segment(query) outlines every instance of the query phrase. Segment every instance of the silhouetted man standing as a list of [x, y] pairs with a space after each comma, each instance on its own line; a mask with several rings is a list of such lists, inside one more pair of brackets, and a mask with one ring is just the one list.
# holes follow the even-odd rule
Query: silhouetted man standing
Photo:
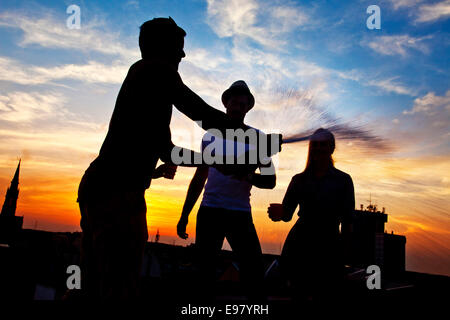
[[[177, 233], [181, 239], [187, 239], [186, 229], [189, 215], [202, 191], [204, 189], [203, 199], [197, 214], [196, 235], [195, 244], [197, 249], [201, 283], [203, 296], [213, 298], [216, 276], [216, 259], [226, 238], [237, 258], [239, 265], [241, 279], [244, 286], [245, 292], [250, 299], [264, 299], [263, 285], [264, 277], [264, 267], [261, 248], [257, 233], [253, 221], [250, 200], [250, 194], [253, 186], [264, 189], [274, 189], [276, 182], [275, 168], [269, 158], [267, 164], [260, 174], [251, 171], [246, 175], [225, 175], [216, 169], [204, 166], [197, 168], [189, 187], [181, 216], [177, 226]], [[226, 113], [232, 118], [243, 123], [246, 115], [254, 106], [255, 100], [247, 85], [244, 81], [240, 80], [233, 83], [222, 95], [222, 101], [226, 109]], [[226, 154], [232, 150], [242, 154], [251, 147], [238, 141], [223, 139], [206, 132], [202, 142], [202, 150], [214, 142], [222, 147], [215, 152]]]
[[90, 298], [111, 299], [133, 298], [138, 295], [138, 282], [143, 252], [148, 236], [146, 218], [145, 190], [149, 188], [158, 159], [171, 164], [171, 152], [173, 147], [169, 125], [172, 113], [172, 105], [193, 120], [201, 121], [204, 129], [214, 128], [223, 129], [228, 128], [247, 127], [231, 120], [223, 113], [209, 106], [183, 83], [177, 71], [179, 62], [185, 55], [183, 49], [185, 32], [170, 18], [156, 18], [144, 23], [140, 28], [139, 43], [142, 59], [131, 66], [118, 95], [108, 132], [97, 158], [90, 164], [81, 181], [78, 194], [78, 198], [81, 214], [81, 227], [83, 231], [82, 256], [82, 287]]

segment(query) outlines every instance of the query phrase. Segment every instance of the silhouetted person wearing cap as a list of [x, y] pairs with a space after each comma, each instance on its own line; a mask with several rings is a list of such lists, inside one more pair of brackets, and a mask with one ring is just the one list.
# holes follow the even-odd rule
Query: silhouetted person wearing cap
[[[256, 173], [255, 170], [244, 172], [240, 176], [225, 175], [214, 167], [198, 167], [190, 183], [180, 219], [177, 226], [177, 234], [183, 239], [187, 239], [186, 229], [189, 215], [204, 187], [204, 195], [197, 215], [196, 234], [195, 242], [200, 266], [200, 282], [199, 287], [203, 295], [212, 299], [214, 295], [214, 288], [216, 264], [216, 257], [219, 253], [226, 238], [238, 260], [241, 279], [247, 295], [250, 299], [264, 298], [263, 286], [264, 270], [261, 247], [253, 222], [250, 201], [250, 193], [252, 186], [265, 189], [271, 189], [275, 187], [276, 181], [275, 171], [272, 163], [268, 160], [268, 165], [261, 169], [261, 173]], [[242, 123], [246, 114], [255, 104], [254, 98], [245, 82], [241, 80], [235, 82], [222, 94], [222, 101], [226, 109], [226, 113], [232, 118]], [[223, 146], [223, 150], [214, 150], [224, 154], [232, 149], [244, 153], [252, 146], [239, 141], [232, 141], [215, 136], [208, 132], [203, 137], [202, 149], [206, 148], [208, 144], [213, 142]]]
[[169, 125], [172, 113], [172, 105], [193, 120], [202, 121], [203, 129], [216, 128], [221, 129], [242, 127], [246, 130], [246, 126], [231, 119], [223, 113], [209, 106], [183, 83], [177, 71], [178, 65], [185, 54], [183, 50], [185, 32], [170, 18], [156, 18], [144, 23], [140, 29], [139, 42], [142, 58], [131, 66], [119, 92], [107, 134], [97, 158], [92, 162], [82, 178], [79, 188], [78, 198], [81, 214], [81, 227], [83, 232], [82, 253], [82, 288], [89, 298], [112, 299], [133, 298], [138, 295], [138, 282], [143, 252], [148, 236], [146, 218], [146, 203], [144, 197], [145, 190], [149, 188], [152, 178], [159, 176], [173, 177], [174, 167], [166, 166], [154, 170], [159, 159], [168, 164], [172, 163], [171, 152], [173, 147]]
[[[343, 259], [348, 247], [348, 241], [351, 230], [352, 213], [355, 205], [354, 190], [352, 179], [348, 174], [335, 168], [332, 156], [335, 148], [335, 140], [333, 134], [325, 129], [317, 129], [310, 139], [308, 156], [305, 170], [292, 178], [285, 195], [282, 204], [271, 204], [268, 209], [269, 217], [274, 221], [290, 221], [297, 207], [301, 207], [298, 213], [299, 218], [290, 231], [283, 246], [280, 264], [286, 277], [291, 283], [294, 297], [304, 299], [311, 299], [338, 298], [332, 294], [342, 290], [343, 270]], [[338, 230], [341, 223], [341, 236]]]

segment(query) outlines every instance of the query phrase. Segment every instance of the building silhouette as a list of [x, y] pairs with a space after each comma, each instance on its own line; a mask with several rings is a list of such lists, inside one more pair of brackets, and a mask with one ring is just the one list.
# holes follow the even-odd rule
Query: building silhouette
[[378, 265], [384, 272], [393, 274], [405, 271], [405, 253], [406, 237], [402, 235], [391, 234], [385, 233], [385, 223], [389, 220], [384, 207], [380, 213], [376, 205], [370, 204], [365, 210], [362, 204], [360, 210], [355, 210], [353, 214], [353, 226], [351, 252], [349, 264], [353, 266], [357, 266], [365, 268], [370, 265]]
[[21, 160], [20, 159], [13, 178], [9, 187], [6, 192], [5, 198], [0, 215], [0, 243], [7, 244], [11, 244], [15, 239], [19, 232], [21, 231], [23, 223], [23, 216], [15, 216], [19, 191], [18, 184], [19, 186], [19, 176]]

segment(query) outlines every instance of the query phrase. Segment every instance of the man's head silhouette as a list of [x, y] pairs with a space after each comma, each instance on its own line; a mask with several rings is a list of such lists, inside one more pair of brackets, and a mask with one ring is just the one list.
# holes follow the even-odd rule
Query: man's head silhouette
[[223, 92], [222, 97], [222, 102], [226, 109], [227, 113], [231, 118], [243, 123], [246, 113], [252, 109], [255, 103], [255, 100], [246, 83], [242, 80], [238, 80], [231, 85], [228, 89]]
[[186, 36], [186, 32], [176, 24], [174, 20], [170, 18], [155, 18], [144, 23], [140, 28], [139, 45], [143, 59], [150, 59], [155, 58], [166, 61], [178, 69], [178, 64], [185, 55], [183, 50], [184, 44], [184, 37]]

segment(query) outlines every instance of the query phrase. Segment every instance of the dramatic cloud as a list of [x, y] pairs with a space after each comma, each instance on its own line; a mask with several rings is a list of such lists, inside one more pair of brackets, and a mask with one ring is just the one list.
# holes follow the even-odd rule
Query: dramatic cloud
[[447, 91], [445, 96], [436, 96], [434, 92], [430, 92], [425, 95], [414, 100], [414, 104], [411, 110], [404, 110], [402, 114], [408, 114], [423, 113], [431, 115], [437, 114], [436, 113], [443, 110], [447, 112], [447, 120], [450, 113], [450, 90]]
[[0, 80], [12, 82], [20, 84], [33, 85], [47, 83], [56, 80], [70, 79], [90, 83], [121, 83], [126, 75], [129, 65], [125, 65], [118, 61], [114, 62], [110, 65], [106, 65], [95, 61], [90, 61], [86, 64], [82, 65], [69, 64], [51, 67], [42, 67], [23, 64], [16, 60], [6, 57], [0, 57]]
[[[39, 92], [33, 91], [27, 92], [15, 91], [4, 95], [0, 95], [0, 148], [3, 154], [20, 155], [26, 158], [27, 168], [39, 169], [48, 171], [57, 170], [63, 170], [68, 173], [75, 168], [81, 168], [93, 159], [98, 150], [107, 128], [107, 123], [94, 122], [87, 116], [72, 113], [69, 108], [69, 101], [59, 93], [49, 92]], [[0, 167], [7, 167], [11, 161], [6, 157], [1, 157], [0, 162]]]
[[404, 86], [396, 82], [395, 83], [396, 77], [392, 78], [379, 80], [371, 80], [367, 81], [367, 84], [373, 86], [380, 88], [387, 92], [390, 92], [398, 94], [405, 95], [415, 96], [415, 92], [411, 89]]
[[92, 51], [112, 55], [117, 55], [127, 60], [139, 57], [139, 52], [137, 48], [133, 49], [127, 48], [123, 41], [119, 41], [119, 34], [105, 28], [104, 23], [96, 21], [84, 23], [81, 29], [68, 29], [63, 21], [56, 19], [52, 12], [48, 11], [38, 16], [22, 12], [7, 12], [0, 13], [0, 26], [4, 26], [21, 29], [23, 32], [23, 37], [19, 44], [22, 46], [37, 45], [48, 48], [56, 48], [69, 49], [87, 52]]
[[36, 73], [37, 78], [53, 80], [64, 79], [70, 79], [82, 81], [89, 83], [121, 83], [124, 79], [130, 65], [124, 65], [119, 62], [116, 62], [110, 65], [106, 65], [95, 61], [90, 61], [84, 65], [77, 65], [71, 64], [48, 68], [34, 67], [31, 70]]
[[193, 64], [200, 68], [208, 70], [215, 70], [219, 66], [229, 61], [229, 60], [224, 57], [211, 52], [202, 48], [196, 48], [189, 51], [186, 57], [182, 62], [188, 62]]
[[0, 95], [0, 120], [12, 122], [30, 122], [36, 119], [40, 119], [55, 115], [64, 112], [64, 109], [60, 107], [64, 104], [65, 100], [60, 94], [42, 94], [35, 92], [12, 92], [5, 95]]
[[106, 28], [104, 22], [90, 21], [84, 23], [82, 29], [68, 29], [64, 23], [57, 19], [52, 11], [44, 9], [36, 16], [23, 11], [8, 11], [0, 13], [0, 26], [20, 29], [24, 33], [18, 44], [23, 47], [29, 47], [36, 45], [47, 48], [73, 50], [88, 53], [94, 52], [109, 55], [113, 60], [109, 63], [90, 60], [83, 64], [62, 64], [45, 67], [30, 65], [9, 57], [0, 57], [0, 80], [14, 82], [19, 84], [32, 85], [47, 83], [56, 80], [68, 79], [91, 83], [118, 83], [122, 82], [131, 63], [140, 58], [138, 47], [132, 49], [126, 46], [126, 43], [119, 33], [112, 32]]
[[365, 86], [371, 86], [376, 87], [387, 93], [397, 93], [395, 94], [414, 96], [416, 95], [416, 90], [409, 88], [402, 84], [397, 80], [400, 77], [394, 77], [381, 79], [379, 78], [372, 79], [373, 75], [364, 74], [363, 72], [356, 70], [351, 70], [349, 71], [333, 71], [337, 76], [343, 79], [349, 80], [356, 81]]
[[279, 6], [270, 4], [270, 2], [261, 3], [255, 0], [244, 1], [234, 0], [229, 1], [219, 0], [208, 0], [208, 23], [212, 29], [216, 32], [219, 37], [238, 37], [247, 38], [268, 47], [275, 48], [284, 44], [284, 41], [279, 37], [284, 34], [304, 25], [308, 20], [306, 14], [293, 6]]
[[389, 1], [393, 4], [392, 5], [396, 10], [400, 8], [408, 8], [416, 6], [417, 4], [422, 2], [424, 0], [391, 0]]
[[395, 55], [406, 56], [409, 49], [417, 50], [423, 53], [429, 53], [429, 48], [423, 41], [431, 38], [431, 36], [427, 36], [415, 38], [408, 35], [394, 35], [392, 36], [380, 36], [369, 42], [364, 41], [363, 43], [375, 51], [381, 54], [386, 55], [394, 56]]
[[415, 18], [414, 22], [419, 23], [432, 22], [450, 17], [450, 0], [446, 0], [438, 2], [430, 3], [424, 3], [424, 0], [390, 0], [394, 9], [396, 10], [402, 8], [410, 9], [410, 14], [416, 17]]
[[417, 17], [415, 21], [418, 22], [432, 22], [441, 19], [450, 17], [450, 0], [446, 0], [444, 1], [431, 4], [424, 4], [419, 7]]

